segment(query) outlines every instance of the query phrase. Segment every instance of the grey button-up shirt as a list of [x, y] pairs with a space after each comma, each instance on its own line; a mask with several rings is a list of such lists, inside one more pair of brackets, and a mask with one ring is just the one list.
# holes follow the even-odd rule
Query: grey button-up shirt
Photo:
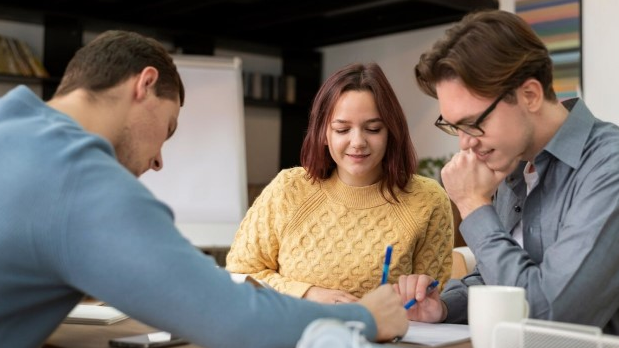
[[[582, 100], [572, 99], [563, 103], [571, 111], [567, 119], [545, 148], [533, 161], [539, 176], [539, 184], [527, 195], [523, 172], [525, 161], [500, 185], [492, 205], [480, 207], [466, 217], [460, 227], [461, 233], [476, 257], [477, 266], [474, 272], [463, 279], [450, 281], [441, 296], [448, 308], [447, 322], [465, 323], [467, 319], [467, 286], [479, 284], [519, 286], [526, 289], [531, 318], [586, 324], [601, 327], [606, 333], [619, 334], [619, 128], [614, 124], [601, 121], [593, 116]], [[519, 246], [509, 233], [521, 219], [523, 224], [523, 248]]]

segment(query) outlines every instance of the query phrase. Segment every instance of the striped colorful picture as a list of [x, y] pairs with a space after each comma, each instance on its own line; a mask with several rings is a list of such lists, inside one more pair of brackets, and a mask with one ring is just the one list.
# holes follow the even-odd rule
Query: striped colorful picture
[[516, 13], [529, 23], [549, 49], [554, 66], [554, 88], [558, 98], [562, 100], [575, 97], [580, 97], [582, 93], [581, 80], [581, 7], [580, 0], [516, 0]]

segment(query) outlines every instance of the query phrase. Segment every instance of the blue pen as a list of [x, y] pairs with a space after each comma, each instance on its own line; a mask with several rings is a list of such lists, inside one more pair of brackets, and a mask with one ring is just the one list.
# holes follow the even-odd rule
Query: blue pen
[[384, 261], [383, 272], [382, 276], [381, 285], [386, 284], [388, 280], [389, 267], [391, 258], [392, 250], [393, 249], [391, 245], [388, 245], [386, 251], [385, 259]]
[[[439, 283], [438, 280], [434, 280], [426, 289], [426, 294], [428, 294], [433, 291], [437, 287]], [[409, 302], [405, 304], [404, 308], [407, 310], [411, 308], [417, 302], [415, 298], [414, 298], [409, 301]]]

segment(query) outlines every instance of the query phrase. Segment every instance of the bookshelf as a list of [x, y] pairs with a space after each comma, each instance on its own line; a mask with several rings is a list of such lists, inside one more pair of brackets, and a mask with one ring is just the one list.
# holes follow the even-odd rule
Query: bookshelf
[[0, 82], [12, 84], [31, 84], [50, 83], [54, 83], [58, 84], [60, 80], [58, 77], [48, 77], [48, 78], [32, 76], [25, 76], [10, 74], [6, 74], [0, 73]]

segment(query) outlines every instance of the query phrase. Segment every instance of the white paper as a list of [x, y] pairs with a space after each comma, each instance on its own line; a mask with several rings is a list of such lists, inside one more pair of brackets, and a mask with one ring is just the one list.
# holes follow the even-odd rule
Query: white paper
[[89, 324], [108, 325], [127, 318], [129, 317], [125, 314], [112, 307], [106, 306], [92, 305], [78, 304], [69, 314], [64, 321], [65, 323], [84, 324]]
[[401, 341], [431, 347], [438, 347], [442, 346], [470, 340], [470, 333], [468, 325], [437, 323], [432, 324], [428, 323], [409, 321], [409, 327], [407, 332]]

